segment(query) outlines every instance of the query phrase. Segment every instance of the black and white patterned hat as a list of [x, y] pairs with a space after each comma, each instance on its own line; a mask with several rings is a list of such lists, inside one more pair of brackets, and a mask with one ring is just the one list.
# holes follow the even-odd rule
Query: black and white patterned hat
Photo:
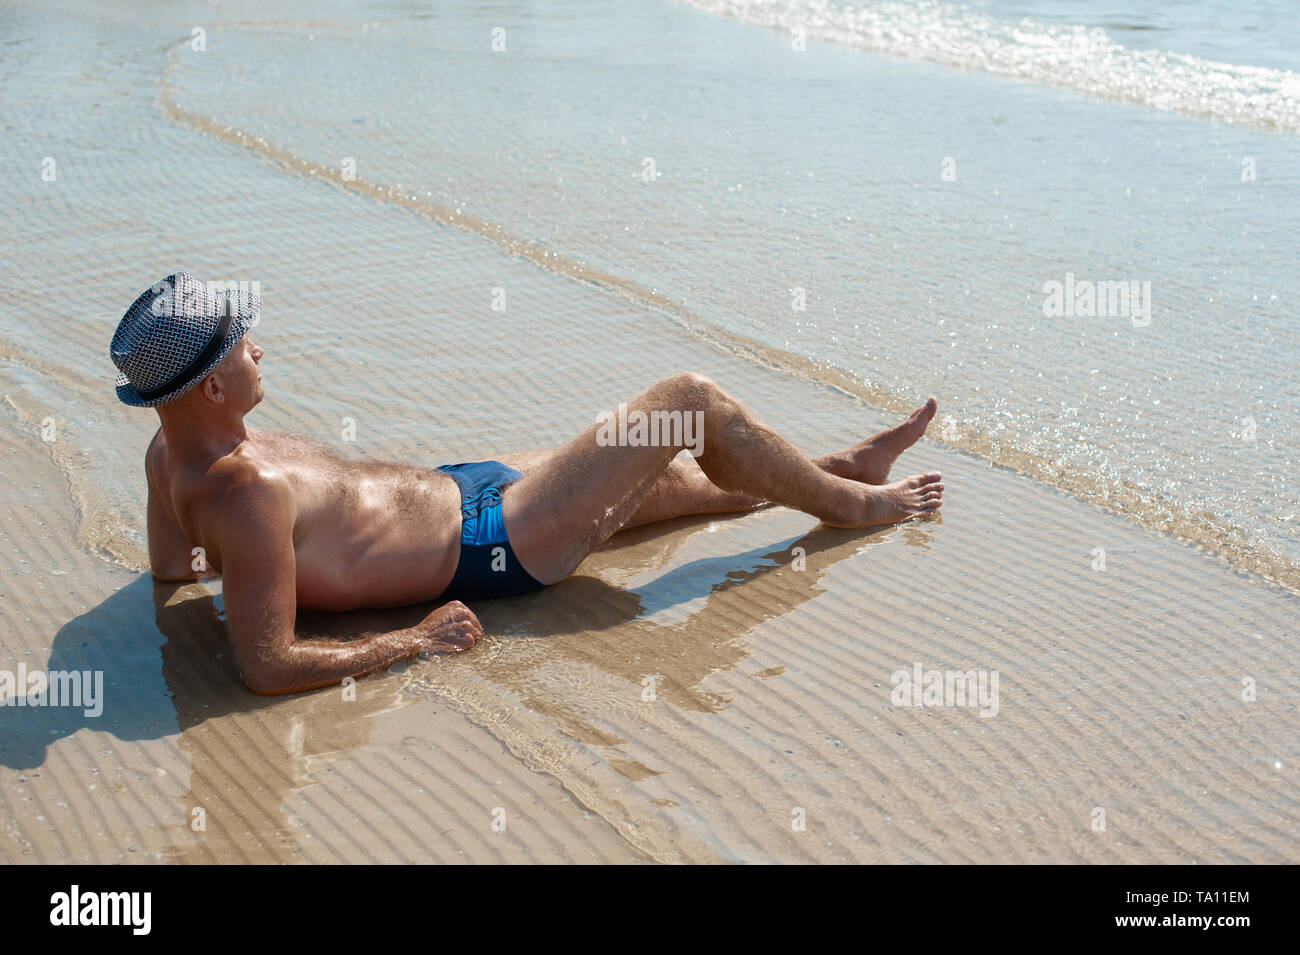
[[117, 397], [128, 405], [150, 407], [173, 401], [202, 381], [259, 319], [262, 302], [256, 282], [251, 292], [245, 284], [200, 282], [187, 273], [177, 272], [160, 281], [136, 299], [119, 323], [111, 341], [110, 355], [119, 372], [116, 382]]

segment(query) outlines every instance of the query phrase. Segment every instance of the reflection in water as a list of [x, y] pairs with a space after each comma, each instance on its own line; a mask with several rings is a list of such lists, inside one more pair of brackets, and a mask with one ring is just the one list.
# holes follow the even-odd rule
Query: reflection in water
[[[420, 686], [444, 691], [449, 698], [481, 676], [494, 688], [491, 704], [498, 709], [517, 698], [563, 736], [612, 748], [624, 740], [597, 725], [642, 691], [646, 674], [658, 674], [655, 693], [682, 710], [709, 713], [725, 707], [728, 700], [699, 688], [709, 673], [735, 667], [747, 657], [746, 637], [757, 625], [812, 598], [826, 569], [882, 536], [824, 528], [730, 557], [695, 560], [656, 575], [695, 534], [714, 532], [729, 519], [702, 524], [696, 518], [628, 531], [592, 557], [583, 570], [652, 577], [638, 590], [621, 589], [592, 576], [579, 576], [534, 594], [476, 605], [490, 639], [470, 653], [400, 668], [357, 681], [354, 702], [338, 687], [287, 697], [258, 697], [245, 689], [235, 665], [218, 602], [203, 584], [161, 583], [144, 575], [58, 630], [45, 669], [104, 671], [103, 715], [88, 719], [78, 708], [11, 709], [0, 722], [0, 764], [20, 771], [45, 767], [49, 744], [83, 729], [102, 731], [125, 743], [176, 740], [177, 761], [152, 746], [142, 758], [155, 769], [133, 777], [144, 787], [135, 796], [157, 807], [151, 824], [165, 836], [164, 860], [200, 862], [266, 862], [304, 859], [300, 822], [285, 811], [286, 798], [323, 782], [313, 774], [335, 754], [356, 752], [368, 742], [368, 718], [412, 702]], [[430, 609], [424, 606], [332, 614], [301, 612], [298, 632], [345, 640], [412, 625]], [[614, 756], [609, 764], [628, 780], [644, 780], [659, 772], [633, 759]], [[701, 606], [679, 622], [665, 623], [679, 607]], [[117, 759], [126, 766], [142, 760], [123, 745]], [[771, 532], [761, 521], [739, 526], [750, 534]], [[116, 783], [100, 788], [92, 798], [112, 800]], [[626, 690], [592, 678], [593, 673], [613, 675]], [[805, 567], [796, 571], [790, 561], [801, 548]], [[928, 531], [908, 530], [923, 547]], [[188, 764], [188, 788], [178, 790]]]
[[[243, 687], [216, 604], [203, 586], [155, 583], [154, 593], [157, 627], [168, 639], [162, 648], [163, 676], [173, 696], [180, 733], [179, 748], [188, 756], [191, 768], [189, 790], [180, 800], [187, 828], [201, 815], [207, 827], [194, 841], [179, 841], [175, 857], [182, 861], [255, 862], [298, 859], [301, 851], [293, 823], [282, 810], [286, 795], [319, 782], [311, 776], [313, 758], [354, 750], [365, 744], [371, 723], [366, 719], [401, 703], [397, 680], [374, 679], [358, 682], [352, 700], [338, 687], [287, 697], [258, 697]], [[320, 620], [313, 614], [300, 614], [298, 630], [315, 635], [354, 638], [374, 629], [410, 625], [393, 623], [390, 611], [378, 628], [371, 615], [333, 615], [348, 619]], [[227, 721], [217, 730], [213, 720]], [[407, 618], [417, 612], [404, 608]]]
[[[80, 707], [6, 707], [0, 720], [0, 765], [21, 771], [45, 768], [51, 744], [84, 730], [107, 734], [117, 742], [106, 755], [114, 757], [106, 770], [92, 764], [90, 779], [60, 779], [60, 787], [85, 787], [84, 797], [99, 805], [107, 829], [118, 825], [117, 841], [134, 845], [140, 819], [124, 817], [114, 797], [130, 779], [134, 806], [144, 804], [149, 826], [166, 834], [171, 846], [162, 851], [163, 859], [202, 862], [288, 862], [300, 856], [294, 833], [281, 808], [287, 794], [313, 783], [310, 760], [321, 755], [356, 749], [366, 741], [368, 717], [405, 702], [397, 680], [379, 678], [358, 683], [355, 702], [344, 702], [339, 688], [282, 698], [259, 697], [246, 690], [234, 665], [225, 628], [213, 598], [202, 584], [161, 583], [145, 574], [57, 630], [47, 662], [28, 658], [28, 669], [103, 671], [103, 713], [88, 718]], [[175, 738], [180, 761], [155, 744]], [[185, 776], [188, 762], [188, 790], [178, 796], [177, 781]], [[335, 621], [335, 629], [362, 621]]]
[[[579, 571], [628, 578], [633, 570], [653, 578], [636, 588], [612, 586], [598, 577], [578, 575], [538, 592], [474, 606], [492, 643], [456, 661], [552, 722], [563, 733], [582, 743], [614, 747], [625, 741], [602, 726], [610, 713], [639, 700], [652, 676], [655, 696], [689, 712], [716, 712], [729, 705], [727, 698], [701, 689], [702, 682], [714, 672], [736, 668], [749, 654], [747, 637], [759, 624], [788, 612], [821, 592], [819, 581], [831, 566], [902, 530], [905, 544], [926, 547], [932, 531], [924, 524], [870, 531], [834, 529], [819, 524], [810, 532], [735, 555], [689, 561], [664, 573], [653, 574], [695, 535], [715, 531], [720, 524], [747, 520], [742, 514], [701, 525], [699, 519], [687, 518], [623, 532], [587, 560]], [[412, 669], [411, 688], [451, 696], [464, 691], [453, 667]], [[628, 688], [612, 687], [598, 677], [603, 672]], [[623, 760], [619, 772], [636, 779]], [[761, 534], [763, 521], [749, 526]]]

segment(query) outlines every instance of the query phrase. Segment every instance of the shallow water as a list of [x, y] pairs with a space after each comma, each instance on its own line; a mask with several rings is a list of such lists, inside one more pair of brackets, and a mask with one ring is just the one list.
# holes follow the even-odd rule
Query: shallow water
[[[1211, 3], [1186, 12], [1150, 3], [1121, 22], [1065, 4], [996, 2], [963, 10], [920, 4], [859, 4], [853, 20], [971, 55], [995, 42], [1054, 53], [1060, 74], [952, 67], [975, 61], [865, 43], [842, 32], [793, 51], [789, 31], [740, 22], [759, 6], [645, 1], [604, 6], [324, 3], [305, 21], [287, 5], [194, 7], [143, 33], [123, 14], [40, 13], [22, 5], [2, 14], [8, 159], [35, 172], [1, 186], [20, 215], [0, 337], [26, 361], [26, 385], [39, 392], [34, 357], [69, 375], [110, 377], [105, 344], [116, 316], [141, 288], [182, 264], [207, 278], [263, 278], [274, 315], [297, 311], [296, 333], [343, 339], [356, 312], [375, 328], [353, 360], [372, 367], [391, 360], [392, 335], [427, 322], [432, 303], [489, 295], [503, 279], [391, 241], [365, 210], [379, 203], [477, 231], [493, 244], [609, 291], [611, 309], [646, 303], [698, 334], [899, 411], [935, 393], [943, 409], [934, 436], [1221, 551], [1240, 564], [1296, 583], [1300, 556], [1295, 301], [1300, 192], [1292, 73], [1228, 106], [1188, 110], [1141, 92], [1182, 81], [1185, 94], [1208, 77], [1240, 94], [1247, 71], [1216, 71], [1200, 61], [1239, 52], [1238, 66], [1281, 71], [1295, 51], [1294, 27], [1279, 7], [1261, 2], [1232, 17]], [[1082, 315], [1044, 315], [1050, 282], [1134, 283], [1143, 304]], [[75, 260], [91, 283], [90, 309], [52, 310], [23, 292], [27, 282], [58, 289]], [[106, 462], [123, 453], [87, 406], [78, 440], [100, 475], [121, 473]], [[197, 136], [260, 153], [259, 174], [233, 176], [195, 146]], [[339, 374], [325, 378], [332, 400], [360, 408], [377, 400], [371, 380]], [[761, 4], [763, 15], [834, 21], [837, 4]], [[1155, 84], [1120, 102], [1106, 85], [1141, 63]], [[288, 177], [322, 180], [318, 209], [276, 186]], [[304, 394], [296, 414], [304, 430], [330, 430]], [[483, 357], [506, 372], [530, 360], [503, 347]], [[63, 178], [50, 184], [36, 174], [47, 154], [62, 162]], [[627, 346], [591, 330], [592, 359]], [[468, 333], [453, 314], [436, 327], [449, 343]], [[237, 195], [260, 213], [222, 220]], [[331, 367], [282, 369], [286, 386]], [[1146, 57], [1153, 48], [1197, 58], [1196, 63]], [[1068, 38], [1102, 44], [1105, 64]], [[128, 491], [96, 476], [110, 500]], [[193, 25], [204, 25], [204, 50], [194, 49]]]

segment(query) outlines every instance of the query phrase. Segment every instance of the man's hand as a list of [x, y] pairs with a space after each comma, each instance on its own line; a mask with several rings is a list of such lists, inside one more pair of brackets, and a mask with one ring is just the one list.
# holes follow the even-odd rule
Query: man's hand
[[415, 628], [420, 634], [420, 653], [440, 651], [459, 652], [473, 647], [482, 635], [482, 629], [478, 618], [463, 603], [453, 600], [432, 612]]

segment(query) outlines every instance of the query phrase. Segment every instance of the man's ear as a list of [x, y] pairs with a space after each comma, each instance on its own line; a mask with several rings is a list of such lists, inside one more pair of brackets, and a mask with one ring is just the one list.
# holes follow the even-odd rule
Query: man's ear
[[217, 404], [224, 403], [225, 397], [224, 392], [219, 383], [218, 376], [214, 373], [208, 375], [199, 387], [205, 397]]

